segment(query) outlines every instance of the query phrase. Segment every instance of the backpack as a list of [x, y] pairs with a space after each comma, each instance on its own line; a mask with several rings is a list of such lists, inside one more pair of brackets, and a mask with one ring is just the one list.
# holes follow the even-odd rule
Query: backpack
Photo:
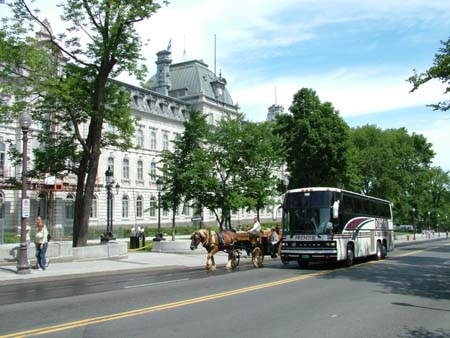
[[47, 242], [49, 242], [50, 241], [52, 237], [51, 237], [50, 233], [48, 233], [47, 238]]

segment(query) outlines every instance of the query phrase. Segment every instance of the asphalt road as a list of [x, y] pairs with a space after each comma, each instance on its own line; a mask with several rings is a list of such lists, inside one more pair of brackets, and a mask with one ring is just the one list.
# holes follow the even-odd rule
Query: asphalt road
[[450, 337], [450, 241], [443, 240], [398, 247], [386, 260], [362, 262], [349, 269], [326, 266], [314, 266], [309, 269], [300, 269], [293, 263], [284, 267], [278, 260], [267, 260], [264, 269], [254, 269], [242, 263], [241, 269], [228, 273], [222, 265], [218, 271], [207, 272], [200, 269], [166, 270], [127, 275], [70, 279], [44, 283], [40, 282], [0, 287], [0, 337], [23, 337], [39, 335], [45, 337], [151, 337], [159, 338], [184, 337], [244, 338], [263, 337], [332, 337], [341, 338], [384, 337], [421, 338]]

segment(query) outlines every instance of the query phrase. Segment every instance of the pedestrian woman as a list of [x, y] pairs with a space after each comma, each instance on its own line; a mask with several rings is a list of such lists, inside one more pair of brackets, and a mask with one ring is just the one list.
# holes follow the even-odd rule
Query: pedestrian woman
[[47, 239], [48, 235], [48, 231], [42, 220], [42, 218], [38, 216], [36, 220], [36, 226], [37, 228], [35, 236], [36, 257], [37, 261], [38, 270], [46, 270], [46, 259], [45, 255], [47, 250], [48, 245], [48, 241]]

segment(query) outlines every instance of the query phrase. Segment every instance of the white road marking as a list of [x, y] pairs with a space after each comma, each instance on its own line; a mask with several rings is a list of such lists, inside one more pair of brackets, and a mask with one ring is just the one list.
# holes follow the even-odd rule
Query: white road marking
[[139, 285], [125, 286], [124, 289], [136, 288], [143, 287], [159, 285], [166, 284], [174, 283], [182, 281], [186, 281], [190, 279], [188, 278], [183, 278], [185, 279], [172, 280], [160, 282], [154, 283], [143, 284]]

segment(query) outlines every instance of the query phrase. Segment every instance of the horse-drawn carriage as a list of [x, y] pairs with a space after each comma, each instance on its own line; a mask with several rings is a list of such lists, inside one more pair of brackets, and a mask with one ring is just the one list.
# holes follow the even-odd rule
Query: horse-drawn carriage
[[253, 236], [246, 232], [242, 231], [233, 232], [229, 231], [217, 232], [212, 232], [206, 229], [201, 229], [194, 232], [191, 238], [191, 250], [194, 250], [201, 243], [208, 253], [206, 266], [207, 270], [215, 270], [214, 254], [220, 251], [224, 251], [228, 253], [228, 257], [227, 268], [233, 269], [239, 265], [242, 253], [246, 252], [247, 256], [251, 256], [253, 265], [258, 268], [262, 266], [264, 260], [264, 256], [268, 255], [272, 255], [272, 244], [270, 239], [271, 231], [267, 230], [261, 231], [259, 235]]
[[258, 268], [262, 266], [264, 259], [265, 255], [272, 255], [272, 246], [270, 238], [271, 234], [271, 230], [264, 230], [260, 232], [259, 236], [252, 236], [246, 232], [236, 232], [237, 240], [234, 246], [235, 256], [236, 261], [235, 266], [239, 266], [240, 258], [242, 252], [246, 252], [247, 256], [251, 256], [252, 262], [254, 266]]

